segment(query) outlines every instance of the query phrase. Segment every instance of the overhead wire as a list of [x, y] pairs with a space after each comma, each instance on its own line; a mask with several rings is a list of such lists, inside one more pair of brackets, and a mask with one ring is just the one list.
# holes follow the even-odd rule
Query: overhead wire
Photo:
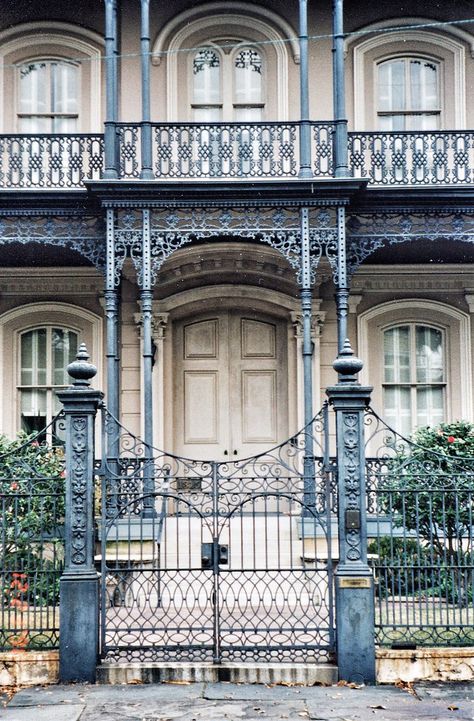
[[[342, 36], [345, 40], [372, 35], [390, 34], [396, 32], [474, 24], [474, 18], [462, 18], [464, 19], [432, 21], [383, 27], [372, 27], [346, 32]], [[171, 55], [182, 54], [188, 54], [200, 50], [207, 43], [203, 43], [197, 46], [174, 48], [170, 50], [150, 51], [147, 55], [151, 57], [164, 58]], [[297, 42], [299, 38], [298, 34], [290, 37], [283, 37], [276, 39], [249, 41], [252, 47], [287, 44]], [[212, 44], [219, 49], [228, 50], [242, 46], [243, 40], [217, 43]], [[114, 53], [113, 57], [120, 60], [142, 58], [142, 52]], [[331, 33], [312, 34], [307, 36], [309, 42], [334, 39], [335, 35]], [[68, 57], [68, 61], [80, 64], [86, 62], [95, 62], [98, 58]], [[0, 62], [0, 66], [4, 68], [19, 68], [26, 63], [4, 63]], [[106, 61], [110, 56], [101, 53], [99, 61]]]

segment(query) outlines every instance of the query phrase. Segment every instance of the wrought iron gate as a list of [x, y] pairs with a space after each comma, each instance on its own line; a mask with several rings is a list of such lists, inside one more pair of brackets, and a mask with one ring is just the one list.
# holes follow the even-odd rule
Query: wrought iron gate
[[178, 457], [149, 448], [104, 411], [104, 444], [109, 450], [101, 466], [101, 517], [99, 525], [101, 577], [101, 654], [106, 660], [287, 661], [315, 662], [327, 659], [334, 650], [333, 577], [331, 518], [335, 500], [330, 463], [322, 449], [327, 449], [327, 411], [325, 407], [313, 424], [284, 443], [257, 457], [225, 463], [199, 461]]

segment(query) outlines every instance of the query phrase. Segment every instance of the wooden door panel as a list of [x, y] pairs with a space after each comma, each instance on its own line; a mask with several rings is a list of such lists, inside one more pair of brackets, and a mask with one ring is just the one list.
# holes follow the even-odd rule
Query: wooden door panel
[[194, 322], [184, 326], [184, 358], [188, 360], [196, 359], [218, 359], [219, 351], [219, 326], [218, 319], [212, 319], [199, 322]]
[[185, 444], [195, 443], [218, 444], [219, 436], [219, 380], [217, 371], [189, 371], [184, 371], [184, 440]]
[[241, 350], [242, 358], [275, 358], [276, 333], [276, 329], [274, 324], [243, 318], [241, 320]]
[[275, 444], [277, 440], [277, 406], [276, 387], [277, 375], [275, 370], [260, 371], [256, 370], [243, 370], [241, 376], [241, 388], [242, 443], [260, 443]]

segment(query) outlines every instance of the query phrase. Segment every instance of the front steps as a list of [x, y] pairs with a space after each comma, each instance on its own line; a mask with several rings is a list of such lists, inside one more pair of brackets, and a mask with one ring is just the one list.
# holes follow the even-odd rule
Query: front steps
[[124, 662], [112, 663], [103, 662], [97, 669], [97, 683], [106, 684], [144, 684], [164, 682], [179, 683], [220, 682], [266, 684], [295, 684], [308, 686], [319, 685], [330, 685], [338, 682], [338, 668], [332, 664], [264, 663], [228, 663], [220, 665], [209, 663]]

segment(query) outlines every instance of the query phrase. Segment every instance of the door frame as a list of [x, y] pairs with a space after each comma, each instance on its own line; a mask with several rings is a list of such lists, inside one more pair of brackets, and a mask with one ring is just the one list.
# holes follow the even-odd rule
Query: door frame
[[[216, 309], [233, 308], [237, 307], [287, 320], [288, 338], [288, 423], [290, 429], [298, 430], [303, 424], [302, 359], [297, 331], [297, 317], [300, 311], [299, 300], [280, 291], [246, 285], [220, 284], [211, 286], [205, 286], [176, 293], [163, 300], [153, 302], [154, 325], [157, 330], [155, 334], [156, 356], [153, 374], [154, 412], [154, 427], [155, 445], [160, 448], [172, 448], [174, 435], [173, 418], [173, 321], [189, 316], [211, 312]], [[314, 386], [318, 394], [320, 385], [319, 352], [318, 341], [314, 356]], [[319, 306], [319, 302], [315, 300], [315, 306]]]

